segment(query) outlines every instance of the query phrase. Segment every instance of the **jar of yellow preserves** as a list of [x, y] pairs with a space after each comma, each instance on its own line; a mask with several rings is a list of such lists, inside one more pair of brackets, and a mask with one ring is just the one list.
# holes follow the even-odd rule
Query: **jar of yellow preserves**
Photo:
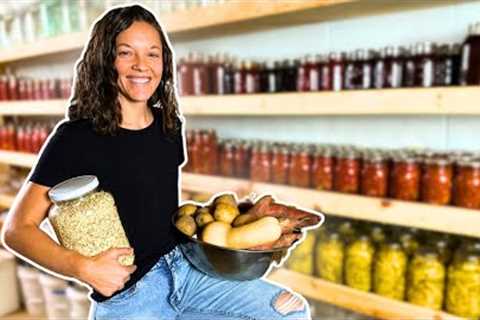
[[380, 248], [376, 256], [374, 264], [373, 289], [374, 292], [380, 295], [394, 299], [400, 300], [404, 299], [408, 258], [406, 253], [399, 242], [392, 240], [387, 240]]
[[352, 242], [347, 245], [345, 252], [345, 271], [344, 275], [346, 284], [351, 287], [367, 292], [371, 290], [373, 261], [375, 252], [375, 247], [368, 235], [364, 234], [359, 234]]
[[335, 231], [328, 230], [318, 242], [315, 247], [315, 263], [316, 271], [319, 277], [328, 281], [339, 283], [343, 282], [344, 247], [344, 243], [339, 233]]
[[314, 271], [314, 262], [313, 255], [316, 238], [315, 232], [308, 232], [304, 241], [299, 244], [291, 253], [286, 263], [288, 268], [288, 269], [305, 274], [309, 275], [313, 275]]

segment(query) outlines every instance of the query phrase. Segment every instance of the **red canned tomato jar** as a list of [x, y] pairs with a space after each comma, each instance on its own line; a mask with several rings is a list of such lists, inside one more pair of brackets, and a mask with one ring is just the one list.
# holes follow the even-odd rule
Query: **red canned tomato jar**
[[345, 149], [347, 150], [342, 150], [337, 154], [334, 175], [334, 190], [345, 193], [358, 193], [360, 188], [360, 171], [361, 163], [358, 152], [353, 149]]
[[460, 160], [457, 164], [457, 174], [455, 180], [454, 205], [474, 209], [480, 209], [480, 158], [471, 159], [467, 158], [464, 160]]
[[428, 203], [442, 205], [446, 205], [450, 203], [451, 199], [453, 179], [453, 169], [451, 161], [445, 158], [434, 158], [425, 159], [424, 171], [422, 177], [422, 200]]
[[272, 148], [272, 182], [280, 184], [288, 184], [288, 176], [290, 161], [290, 152], [287, 146], [276, 146]]
[[388, 184], [389, 170], [387, 158], [386, 159], [385, 155], [379, 152], [369, 152], [364, 156], [362, 168], [361, 179], [361, 194], [374, 197], [386, 197], [388, 190]]
[[317, 148], [314, 154], [312, 166], [312, 187], [319, 190], [332, 190], [333, 188], [334, 161], [333, 152], [332, 148], [327, 147]]
[[307, 147], [299, 146], [292, 151], [291, 159], [290, 163], [288, 181], [290, 185], [306, 188], [310, 187], [311, 165], [311, 161], [309, 151]]
[[393, 166], [391, 174], [390, 191], [392, 197], [400, 200], [415, 201], [419, 199], [420, 191], [421, 167], [416, 157], [403, 153], [393, 156]]

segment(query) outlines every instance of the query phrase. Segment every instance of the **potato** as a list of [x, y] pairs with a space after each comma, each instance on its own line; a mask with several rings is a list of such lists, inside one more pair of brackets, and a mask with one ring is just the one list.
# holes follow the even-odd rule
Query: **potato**
[[223, 247], [227, 247], [227, 237], [228, 233], [231, 228], [230, 224], [223, 222], [219, 221], [215, 221], [208, 224], [204, 229], [202, 233], [201, 238], [204, 242]]
[[197, 227], [195, 223], [195, 221], [192, 216], [186, 215], [185, 215], [178, 218], [175, 224], [178, 229], [185, 234], [191, 237], [195, 234]]
[[185, 215], [190, 216], [192, 216], [197, 210], [197, 206], [193, 204], [186, 204], [182, 206], [181, 206], [178, 211], [178, 216], [180, 217]]
[[227, 222], [225, 223], [231, 224], [234, 219], [240, 214], [238, 209], [236, 205], [227, 204], [221, 202], [216, 205], [214, 213], [214, 218], [218, 221]]
[[256, 217], [252, 216], [254, 215], [244, 213], [237, 216], [234, 220], [232, 224], [235, 227], [241, 226], [252, 222], [256, 220]]
[[225, 194], [218, 196], [216, 199], [215, 197], [214, 203], [217, 205], [221, 203], [228, 204], [232, 206], [237, 206], [237, 204], [234, 196], [232, 195], [234, 194]]
[[195, 215], [195, 221], [198, 227], [201, 228], [202, 228], [209, 223], [214, 221], [214, 219], [213, 217], [208, 210], [202, 210]]

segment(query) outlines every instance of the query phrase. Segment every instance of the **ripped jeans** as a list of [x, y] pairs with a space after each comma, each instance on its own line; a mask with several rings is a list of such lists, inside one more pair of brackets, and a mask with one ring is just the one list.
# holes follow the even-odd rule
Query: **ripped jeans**
[[251, 320], [258, 320], [295, 319], [299, 320], [310, 319], [310, 314], [308, 304], [304, 298], [266, 280], [262, 279], [247, 281], [228, 281], [215, 278], [207, 275], [194, 268], [183, 255], [178, 246], [169, 253], [161, 257], [150, 271], [132, 287], [106, 301], [99, 303], [93, 301], [90, 313], [91, 320], [123, 319], [134, 320], [213, 320], [217, 319], [228, 320], [238, 319]]

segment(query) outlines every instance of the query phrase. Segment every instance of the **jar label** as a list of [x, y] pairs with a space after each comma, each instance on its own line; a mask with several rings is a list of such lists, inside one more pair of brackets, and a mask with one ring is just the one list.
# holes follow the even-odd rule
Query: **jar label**
[[275, 75], [272, 71], [268, 76], [268, 91], [271, 92], [276, 92], [276, 82]]
[[369, 63], [365, 63], [363, 66], [363, 74], [362, 87], [363, 89], [367, 89], [370, 88], [371, 84], [371, 67]]
[[224, 69], [222, 68], [217, 68], [216, 78], [217, 84], [217, 94], [222, 94], [226, 93], [224, 91], [223, 78], [224, 80]]
[[311, 91], [318, 91], [319, 89], [319, 74], [317, 70], [315, 69], [311, 69], [309, 75], [310, 92]]
[[333, 90], [336, 91], [340, 91], [342, 88], [342, 80], [341, 67], [339, 66], [334, 66], [333, 75]]
[[424, 64], [423, 75], [423, 87], [430, 87], [432, 86], [433, 76], [433, 64], [432, 60], [426, 60]]
[[254, 79], [252, 74], [247, 74], [246, 77], [246, 92], [249, 93], [254, 93], [255, 91], [255, 86]]
[[392, 67], [391, 80], [391, 86], [394, 88], [398, 88], [401, 86], [402, 78], [402, 67], [400, 63], [393, 63]]

